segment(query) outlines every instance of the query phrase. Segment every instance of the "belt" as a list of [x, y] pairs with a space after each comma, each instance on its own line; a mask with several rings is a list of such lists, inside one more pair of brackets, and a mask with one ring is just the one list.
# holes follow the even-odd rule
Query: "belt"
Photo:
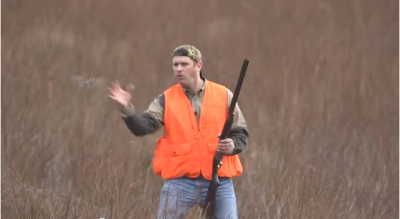
[[[210, 181], [208, 180], [200, 173], [199, 176], [192, 178], [194, 177], [190, 177], [184, 176], [180, 178], [183, 178], [196, 181]], [[220, 181], [222, 179], [229, 179], [229, 177], [219, 177]]]
[[200, 172], [199, 176], [193, 178], [193, 177], [184, 176], [181, 178], [183, 178], [196, 181], [202, 181], [200, 180], [208, 181]]

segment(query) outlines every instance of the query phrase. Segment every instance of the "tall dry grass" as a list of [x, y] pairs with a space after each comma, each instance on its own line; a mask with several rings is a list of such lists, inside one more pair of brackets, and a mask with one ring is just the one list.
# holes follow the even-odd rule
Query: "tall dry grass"
[[[50, 1], [7, 0], [3, 2], [2, 33], [2, 218], [154, 218], [162, 181], [154, 176], [151, 167], [152, 156], [157, 137], [163, 133], [136, 139], [124, 125], [113, 103], [107, 96], [107, 82], [117, 79], [126, 84], [131, 81], [136, 87], [133, 101], [139, 110], [143, 110], [161, 92], [173, 84], [169, 56], [173, 48], [180, 44], [194, 44], [203, 52], [205, 59], [205, 74], [209, 79], [224, 84], [233, 90], [244, 56], [251, 61], [239, 101], [251, 132], [248, 148], [241, 156], [245, 170], [243, 175], [234, 179], [240, 218], [337, 218], [378, 219], [399, 217], [398, 162], [398, 1], [346, 0], [319, 1], [315, 0], [267, 1], [145, 1], [141, 0], [97, 1], [90, 0]], [[80, 87], [75, 79], [96, 78], [92, 85]], [[197, 208], [190, 218], [196, 218]]]

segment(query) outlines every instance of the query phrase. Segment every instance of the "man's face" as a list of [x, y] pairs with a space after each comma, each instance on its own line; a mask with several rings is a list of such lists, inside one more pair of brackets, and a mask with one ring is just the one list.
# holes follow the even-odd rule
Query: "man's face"
[[191, 59], [189, 57], [183, 56], [176, 56], [172, 58], [172, 63], [174, 74], [179, 84], [180, 83], [182, 87], [186, 88], [190, 88], [194, 83], [198, 76], [199, 76], [202, 65], [201, 61], [196, 63]]

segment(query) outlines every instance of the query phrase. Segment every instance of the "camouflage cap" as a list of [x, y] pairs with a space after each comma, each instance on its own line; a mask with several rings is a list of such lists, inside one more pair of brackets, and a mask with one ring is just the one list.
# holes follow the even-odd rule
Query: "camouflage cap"
[[172, 54], [172, 57], [177, 56], [186, 56], [197, 62], [202, 60], [202, 56], [200, 51], [195, 47], [191, 45], [181, 45], [174, 49], [174, 50]]

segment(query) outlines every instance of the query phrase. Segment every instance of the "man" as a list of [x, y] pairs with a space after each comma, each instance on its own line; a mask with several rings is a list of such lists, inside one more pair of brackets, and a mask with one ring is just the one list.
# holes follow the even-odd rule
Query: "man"
[[203, 64], [200, 51], [192, 45], [183, 45], [176, 48], [172, 54], [172, 68], [178, 83], [166, 90], [155, 99], [143, 113], [137, 113], [130, 101], [131, 91], [123, 91], [117, 81], [112, 85], [110, 97], [118, 103], [126, 125], [135, 136], [143, 136], [154, 133], [164, 125], [164, 134], [158, 141], [153, 162], [153, 169], [156, 174], [164, 179], [164, 184], [161, 190], [160, 205], [158, 212], [158, 218], [183, 218], [184, 211], [198, 204], [203, 208], [212, 171], [212, 160], [216, 150], [224, 153], [223, 164], [219, 171], [221, 185], [218, 190], [216, 198], [216, 218], [238, 218], [235, 192], [231, 177], [240, 175], [243, 171], [242, 165], [238, 156], [246, 147], [249, 135], [245, 120], [237, 103], [234, 113], [234, 121], [230, 135], [225, 139], [218, 142], [218, 136], [222, 130], [233, 94], [230, 90], [223, 86], [205, 79], [201, 72]]

